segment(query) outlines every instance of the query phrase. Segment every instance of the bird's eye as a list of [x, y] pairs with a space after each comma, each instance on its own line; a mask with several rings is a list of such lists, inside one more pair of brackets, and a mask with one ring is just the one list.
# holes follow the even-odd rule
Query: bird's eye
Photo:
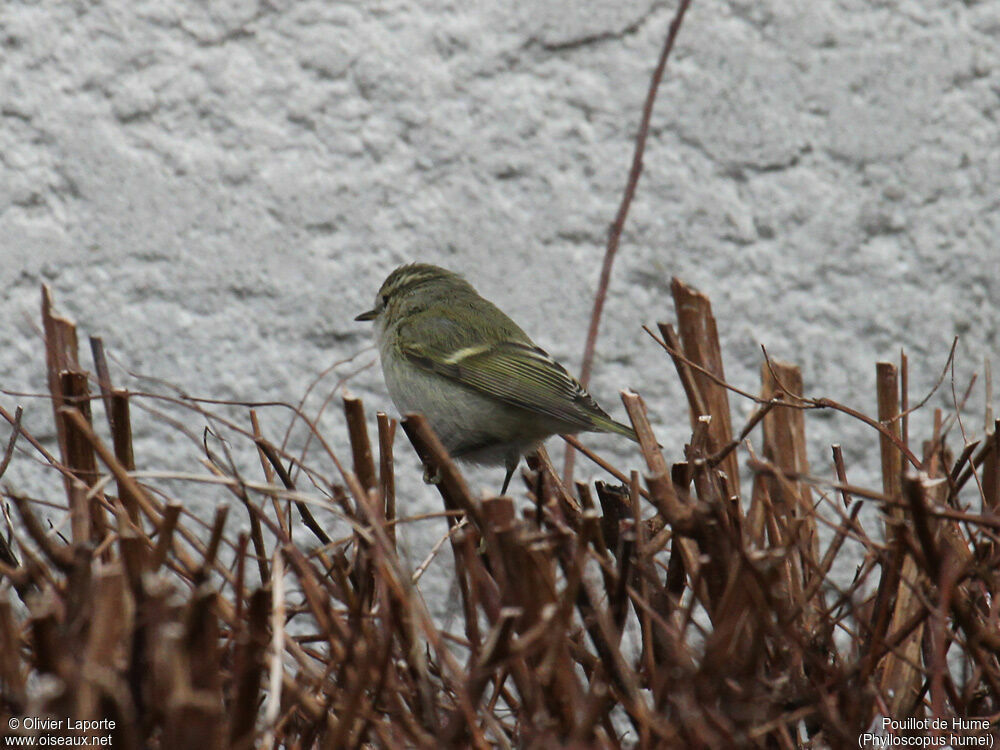
[[381, 305], [383, 308], [387, 305], [388, 301], [388, 295], [384, 294], [383, 294], [381, 298]]

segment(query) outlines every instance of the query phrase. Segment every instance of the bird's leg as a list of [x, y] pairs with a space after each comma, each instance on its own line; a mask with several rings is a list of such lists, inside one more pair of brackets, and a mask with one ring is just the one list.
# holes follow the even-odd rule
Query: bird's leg
[[424, 464], [423, 478], [424, 484], [431, 484], [435, 485], [440, 483], [442, 478], [440, 470], [434, 469], [428, 464]]
[[520, 461], [520, 454], [513, 454], [515, 455], [508, 456], [505, 461], [506, 473], [500, 495], [505, 495], [510, 481]]

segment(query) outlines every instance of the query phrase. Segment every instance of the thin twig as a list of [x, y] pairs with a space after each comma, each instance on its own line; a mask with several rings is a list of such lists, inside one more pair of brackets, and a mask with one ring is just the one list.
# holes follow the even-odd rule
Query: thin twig
[[[643, 167], [643, 157], [658, 89], [690, 0], [681, 0], [671, 22], [648, 88], [636, 137], [631, 166], [625, 188], [615, 218], [610, 227], [598, 286], [594, 299], [580, 371], [580, 382], [585, 386], [589, 383], [602, 314], [608, 290], [613, 265], [629, 210], [636, 191]], [[564, 471], [564, 483], [568, 486], [572, 484], [574, 453], [567, 450]]]

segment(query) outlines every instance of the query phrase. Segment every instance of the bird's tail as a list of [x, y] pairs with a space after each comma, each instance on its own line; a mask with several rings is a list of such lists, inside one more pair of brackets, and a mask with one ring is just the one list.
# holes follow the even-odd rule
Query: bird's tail
[[608, 417], [595, 419], [595, 429], [601, 431], [614, 433], [622, 435], [635, 442], [638, 442], [637, 435], [632, 427], [616, 421]]

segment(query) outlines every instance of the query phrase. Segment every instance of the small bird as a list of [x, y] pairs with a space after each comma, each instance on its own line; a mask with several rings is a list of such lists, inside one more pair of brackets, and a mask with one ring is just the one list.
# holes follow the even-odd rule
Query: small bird
[[551, 435], [588, 431], [618, 433], [636, 441], [634, 429], [610, 418], [583, 386], [495, 305], [481, 296], [461, 275], [431, 264], [413, 263], [396, 268], [380, 286], [373, 309], [356, 316], [356, 321], [372, 321], [387, 390], [400, 413], [422, 412], [453, 458], [481, 464], [503, 464], [507, 470], [500, 494], [504, 494], [522, 455], [529, 453]]

